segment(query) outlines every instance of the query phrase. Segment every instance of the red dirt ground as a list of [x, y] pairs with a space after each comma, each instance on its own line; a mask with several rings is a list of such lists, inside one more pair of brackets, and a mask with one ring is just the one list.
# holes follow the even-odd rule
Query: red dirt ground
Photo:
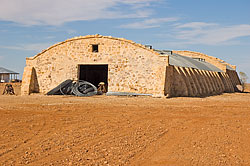
[[212, 165], [250, 165], [250, 93], [235, 93], [203, 98], [173, 98], [169, 99], [145, 97], [117, 97], [97, 96], [84, 98], [67, 96], [44, 96], [40, 95], [20, 96], [0, 96], [0, 165], [118, 165]]

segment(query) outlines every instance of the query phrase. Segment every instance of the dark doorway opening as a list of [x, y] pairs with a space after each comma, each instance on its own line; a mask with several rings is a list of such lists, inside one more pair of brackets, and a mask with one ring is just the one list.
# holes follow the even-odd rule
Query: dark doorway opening
[[108, 82], [108, 65], [79, 65], [79, 80], [82, 80], [87, 81], [91, 83], [97, 87], [100, 82], [104, 82], [107, 88]]

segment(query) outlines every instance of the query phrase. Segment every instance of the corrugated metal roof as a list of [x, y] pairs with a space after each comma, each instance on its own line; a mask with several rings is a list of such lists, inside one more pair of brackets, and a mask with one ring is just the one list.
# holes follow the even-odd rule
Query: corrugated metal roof
[[2, 67], [0, 67], [0, 74], [19, 74], [19, 73], [6, 69]]
[[211, 71], [222, 72], [224, 72], [215, 66], [209, 63], [204, 61], [200, 61], [197, 59], [195, 59], [188, 57], [173, 53], [170, 52], [172, 51], [157, 51], [161, 54], [165, 54], [169, 55], [169, 64], [172, 65], [182, 67], [186, 67], [195, 68], [197, 69]]

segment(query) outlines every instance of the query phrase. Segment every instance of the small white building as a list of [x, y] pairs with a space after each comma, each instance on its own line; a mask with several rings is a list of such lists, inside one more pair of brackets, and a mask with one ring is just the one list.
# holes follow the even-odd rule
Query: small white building
[[2, 83], [7, 82], [11, 82], [13, 80], [17, 80], [19, 75], [19, 73], [6, 69], [2, 67], [0, 67], [0, 82]]

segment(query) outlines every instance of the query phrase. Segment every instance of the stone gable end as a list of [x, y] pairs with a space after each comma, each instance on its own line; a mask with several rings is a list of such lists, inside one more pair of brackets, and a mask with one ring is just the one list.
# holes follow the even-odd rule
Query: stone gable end
[[[38, 92], [44, 94], [55, 87], [66, 79], [79, 80], [79, 65], [108, 65], [108, 90], [115, 92], [131, 92], [153, 94], [160, 95], [164, 95], [164, 88], [166, 67], [168, 64], [168, 57], [166, 56], [162, 57], [151, 49], [147, 48], [143, 45], [137, 44], [131, 41], [123, 39], [95, 35], [93, 36], [87, 36], [70, 39], [52, 46], [46, 50], [35, 56], [26, 59], [26, 67], [32, 67], [37, 80]], [[27, 94], [32, 93], [29, 83], [35, 82], [29, 78], [23, 78], [23, 80], [27, 80], [22, 87], [22, 91]], [[98, 52], [93, 52], [93, 45], [98, 45]], [[31, 75], [24, 72], [23, 76], [26, 77], [31, 77]]]

